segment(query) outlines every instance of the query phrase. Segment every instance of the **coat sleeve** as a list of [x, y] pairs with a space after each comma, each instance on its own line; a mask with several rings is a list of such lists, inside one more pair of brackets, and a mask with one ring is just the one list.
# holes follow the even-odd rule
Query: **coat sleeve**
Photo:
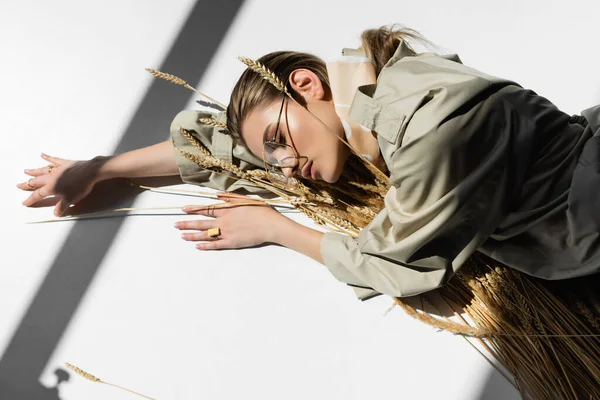
[[443, 99], [431, 98], [427, 107], [416, 112], [404, 135], [412, 138], [396, 150], [391, 159], [391, 187], [384, 200], [385, 207], [361, 232], [357, 240], [339, 233], [325, 233], [321, 242], [321, 254], [326, 266], [335, 278], [354, 287], [358, 298], [362, 300], [376, 292], [398, 297], [416, 295], [436, 288], [447, 282], [464, 262], [490, 235], [506, 213], [519, 179], [518, 166], [527, 162], [510, 157], [516, 147], [527, 153], [519, 139], [532, 129], [531, 122], [520, 115], [512, 103], [503, 98], [503, 93], [522, 89], [515, 86], [508, 86], [489, 96], [477, 100], [436, 124], [429, 123], [437, 116], [430, 114], [436, 110], [435, 102]]
[[200, 123], [199, 118], [213, 118], [219, 121], [224, 119], [223, 113], [215, 114], [193, 110], [182, 110], [177, 115], [171, 123], [170, 132], [175, 154], [175, 158], [182, 180], [187, 183], [209, 187], [217, 190], [230, 191], [244, 190], [252, 194], [271, 194], [268, 190], [245, 181], [214, 173], [198, 165], [181, 154], [179, 150], [183, 150], [192, 153], [199, 152], [180, 132], [181, 127], [187, 130], [207, 147], [215, 157], [234, 164], [243, 170], [249, 170], [262, 167], [262, 160], [255, 156], [241, 143], [236, 143], [226, 132], [222, 132], [220, 128]]

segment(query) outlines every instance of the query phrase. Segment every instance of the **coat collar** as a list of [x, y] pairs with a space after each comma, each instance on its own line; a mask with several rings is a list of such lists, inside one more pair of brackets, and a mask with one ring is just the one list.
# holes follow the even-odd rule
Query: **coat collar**
[[[392, 110], [387, 105], [383, 104], [377, 100], [375, 94], [377, 87], [377, 83], [358, 87], [349, 112], [349, 118], [367, 128], [376, 131], [379, 138], [383, 138], [390, 144], [395, 146], [399, 145], [400, 133], [406, 116], [398, 112], [398, 109]], [[413, 53], [404, 41], [400, 41], [395, 52], [388, 62], [385, 64], [384, 69], [388, 68], [400, 60], [406, 57], [413, 57]]]
[[396, 145], [398, 144], [400, 130], [406, 117], [403, 115], [399, 114], [397, 110], [392, 110], [387, 106], [372, 98], [378, 85], [374, 84], [359, 87], [355, 95], [349, 114], [349, 118], [368, 129], [373, 130], [378, 133], [378, 138], [381, 137], [391, 144]]

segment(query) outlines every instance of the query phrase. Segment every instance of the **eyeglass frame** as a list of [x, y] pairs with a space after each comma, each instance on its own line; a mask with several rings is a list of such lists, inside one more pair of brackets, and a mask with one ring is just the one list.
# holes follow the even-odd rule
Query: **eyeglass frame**
[[[293, 168], [300, 164], [300, 158], [304, 158], [308, 160], [308, 157], [304, 156], [300, 156], [297, 150], [293, 144], [293, 140], [290, 134], [290, 140], [292, 145], [285, 143], [279, 143], [278, 141], [279, 127], [281, 122], [281, 118], [284, 106], [287, 96], [284, 95], [282, 101], [275, 129], [275, 134], [273, 140], [265, 140], [267, 136], [268, 132], [265, 132], [263, 139], [262, 157], [265, 165], [265, 169], [268, 173], [267, 165], [273, 167], [282, 169], [283, 168]], [[278, 165], [273, 164], [266, 160], [265, 151], [265, 146], [267, 143], [271, 143], [277, 146], [283, 146], [291, 148], [294, 153], [295, 162], [293, 166], [287, 166], [283, 167]]]

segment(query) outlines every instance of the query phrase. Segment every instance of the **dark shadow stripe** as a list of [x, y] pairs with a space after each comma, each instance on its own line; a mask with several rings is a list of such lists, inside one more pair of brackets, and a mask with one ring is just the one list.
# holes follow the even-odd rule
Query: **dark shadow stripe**
[[[56, 389], [46, 389], [37, 381], [64, 333], [121, 226], [123, 218], [108, 218], [94, 221], [77, 221], [74, 225], [12, 338], [0, 362], [0, 400], [59, 399]], [[159, 70], [183, 77], [192, 87], [198, 83], [244, 0], [203, 0], [197, 1]], [[114, 152], [119, 153], [146, 146], [165, 140], [168, 135], [171, 120], [188, 102], [193, 93], [183, 87], [155, 79], [135, 113]], [[134, 202], [132, 197], [121, 203], [121, 207], [129, 207]], [[62, 380], [69, 379], [63, 370], [60, 374]], [[88, 139], [93, 144], [93, 138]]]

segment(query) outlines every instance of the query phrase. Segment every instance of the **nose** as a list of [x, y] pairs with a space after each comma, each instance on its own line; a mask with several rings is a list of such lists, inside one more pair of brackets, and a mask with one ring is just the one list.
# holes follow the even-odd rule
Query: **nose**
[[288, 179], [293, 177], [298, 174], [298, 166], [294, 166], [296, 167], [283, 167], [281, 168], [282, 172]]

